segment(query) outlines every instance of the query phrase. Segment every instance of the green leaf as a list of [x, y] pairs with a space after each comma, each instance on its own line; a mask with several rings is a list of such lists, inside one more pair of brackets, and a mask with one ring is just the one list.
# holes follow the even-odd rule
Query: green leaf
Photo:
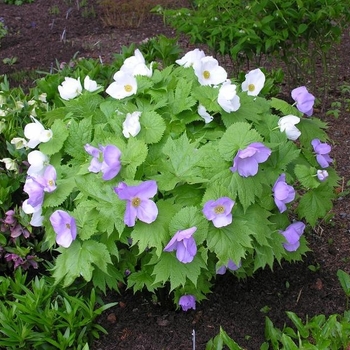
[[311, 146], [311, 141], [316, 138], [321, 140], [322, 141], [326, 141], [328, 138], [326, 133], [324, 129], [327, 128], [327, 124], [324, 122], [318, 119], [314, 118], [302, 118], [300, 122], [296, 125], [301, 132], [299, 139], [302, 145], [306, 148], [310, 148]]
[[197, 183], [206, 181], [202, 176], [201, 168], [197, 164], [202, 160], [202, 154], [198, 150], [195, 143], [190, 143], [185, 133], [175, 140], [169, 138], [167, 141], [162, 150], [165, 155], [168, 156], [170, 162], [173, 168], [173, 174], [178, 178], [189, 183]]
[[55, 191], [50, 193], [46, 193], [45, 196], [44, 200], [43, 207], [56, 207], [62, 204], [68, 197], [72, 192], [76, 185], [75, 180], [72, 176], [71, 178], [57, 180], [56, 183], [57, 187]]
[[237, 152], [239, 150], [245, 149], [248, 145], [254, 142], [262, 142], [262, 138], [257, 131], [251, 128], [251, 124], [244, 122], [239, 122], [233, 124], [229, 126], [219, 142], [219, 151], [221, 155], [224, 159], [228, 161], [232, 161], [234, 156]]
[[146, 144], [141, 140], [132, 137], [128, 139], [127, 146], [125, 150], [121, 156], [122, 167], [121, 174], [125, 179], [134, 179], [135, 174], [138, 166], [140, 166], [146, 159], [148, 151]]
[[69, 125], [69, 135], [66, 141], [65, 146], [65, 151], [74, 158], [84, 162], [87, 157], [87, 154], [84, 148], [85, 144], [91, 142], [92, 128], [92, 117], [86, 118], [80, 121], [79, 123], [74, 120], [70, 120]]
[[97, 211], [92, 207], [97, 207], [98, 203], [94, 201], [85, 201], [80, 203], [75, 209], [73, 213], [73, 216], [76, 220], [79, 227], [79, 238], [82, 240], [87, 240], [96, 233], [96, 229], [99, 217]]
[[202, 269], [206, 269], [206, 265], [199, 253], [198, 255], [197, 253], [192, 262], [185, 264], [180, 262], [176, 257], [175, 252], [164, 252], [161, 256], [159, 260], [154, 267], [153, 271], [152, 276], [155, 276], [154, 283], [159, 283], [164, 284], [169, 281], [170, 283], [170, 292], [178, 287], [185, 286], [188, 278], [194, 285], [197, 286], [197, 281]]
[[189, 110], [196, 102], [196, 100], [189, 94], [191, 94], [192, 86], [192, 81], [189, 81], [182, 78], [179, 78], [174, 93], [169, 95], [169, 104], [172, 108], [172, 112], [175, 116], [185, 110]]
[[316, 173], [316, 169], [312, 167], [299, 164], [298, 164], [294, 167], [294, 171], [298, 179], [303, 186], [308, 189], [309, 188], [316, 188], [320, 185], [320, 181], [317, 178]]
[[140, 117], [141, 129], [140, 133], [138, 134], [138, 138], [142, 139], [147, 144], [156, 143], [160, 141], [166, 128], [165, 122], [161, 116], [157, 113], [153, 111], [144, 111]]
[[39, 147], [41, 152], [49, 156], [58, 152], [62, 149], [64, 143], [68, 136], [68, 129], [66, 124], [61, 120], [57, 118], [51, 127], [51, 128], [53, 135], [53, 137], [49, 141], [45, 143], [41, 143]]
[[298, 215], [302, 218], [305, 218], [308, 223], [313, 227], [315, 226], [318, 219], [320, 218], [324, 218], [328, 212], [332, 209], [332, 199], [334, 195], [332, 192], [332, 189], [327, 188], [324, 186], [320, 186], [315, 189], [310, 190], [309, 192], [304, 194], [300, 200], [297, 210]]
[[209, 111], [220, 111], [221, 109], [218, 104], [217, 101], [218, 93], [218, 89], [214, 88], [210, 86], [204, 86], [200, 85], [200, 86], [194, 88], [192, 92], [192, 96], [196, 99], [198, 100], [199, 104], [203, 105]]
[[348, 274], [344, 271], [339, 269], [337, 272], [337, 276], [344, 292], [348, 298], [350, 295], [350, 275]]
[[141, 291], [146, 287], [149, 292], [153, 293], [159, 286], [158, 284], [154, 284], [154, 277], [152, 277], [150, 273], [144, 269], [145, 270], [137, 271], [139, 272], [134, 272], [128, 276], [128, 288], [133, 288], [133, 292], [136, 293], [137, 291]]
[[53, 274], [56, 284], [63, 280], [64, 287], [66, 287], [73, 283], [75, 279], [81, 276], [87, 281], [91, 281], [94, 265], [98, 266], [102, 271], [107, 272], [107, 264], [111, 264], [110, 256], [105, 245], [91, 240], [82, 242], [75, 240], [68, 249], [62, 248], [57, 249], [62, 253], [57, 258]]
[[300, 117], [302, 117], [302, 113], [298, 111], [298, 109], [287, 102], [283, 100], [276, 98], [272, 97], [274, 98], [271, 98], [270, 103], [271, 108], [273, 108], [279, 111], [280, 111], [283, 116], [288, 115], [294, 115]]

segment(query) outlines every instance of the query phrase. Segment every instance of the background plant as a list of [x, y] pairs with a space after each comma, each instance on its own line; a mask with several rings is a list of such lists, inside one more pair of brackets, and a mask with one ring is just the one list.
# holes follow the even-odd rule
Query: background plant
[[95, 320], [103, 311], [117, 304], [113, 303], [98, 306], [94, 289], [89, 294], [85, 295], [75, 289], [67, 289], [63, 290], [57, 287], [49, 277], [35, 277], [30, 283], [26, 282], [27, 276], [18, 269], [12, 278], [0, 277], [0, 321], [1, 329], [0, 346], [7, 349], [19, 349], [23, 348], [40, 349], [89, 349], [88, 343], [95, 338], [99, 338], [99, 333], [106, 333], [103, 327], [97, 324]]
[[1, 42], [2, 38], [4, 38], [7, 34], [8, 31], [3, 18], [1, 16], [0, 18], [0, 48], [1, 46]]
[[237, 73], [243, 64], [261, 66], [263, 58], [273, 59], [278, 65], [286, 68], [291, 86], [311, 80], [313, 89], [316, 90], [315, 79], [316, 62], [320, 62], [323, 70], [323, 89], [328, 88], [330, 73], [328, 69], [332, 55], [334, 45], [340, 42], [342, 32], [349, 22], [349, 1], [315, 1], [311, 0], [304, 1], [294, 0], [290, 1], [276, 0], [258, 0], [252, 1], [220, 0], [215, 2], [208, 0], [196, 0], [193, 8], [169, 9], [164, 10], [158, 6], [154, 11], [163, 14], [165, 20], [179, 32], [187, 34], [193, 43], [207, 44], [215, 54], [228, 55], [233, 60]]

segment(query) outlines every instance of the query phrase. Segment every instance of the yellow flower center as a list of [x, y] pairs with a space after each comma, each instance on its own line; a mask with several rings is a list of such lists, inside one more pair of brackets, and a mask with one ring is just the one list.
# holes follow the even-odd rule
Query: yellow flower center
[[132, 86], [129, 84], [128, 84], [124, 86], [125, 91], [127, 92], [131, 92], [132, 90]]
[[49, 180], [48, 182], [49, 186], [53, 186], [54, 185], [54, 181], [53, 180]]
[[205, 79], [209, 79], [210, 77], [210, 72], [206, 70], [203, 72], [203, 76]]
[[137, 197], [136, 197], [134, 198], [133, 198], [131, 202], [132, 202], [132, 204], [136, 209], [141, 203], [141, 199]]
[[251, 92], [255, 90], [255, 85], [253, 84], [249, 84], [248, 86], [248, 90]]
[[220, 205], [219, 205], [217, 206], [216, 206], [214, 210], [216, 214], [220, 214], [224, 213], [225, 209], [224, 206]]

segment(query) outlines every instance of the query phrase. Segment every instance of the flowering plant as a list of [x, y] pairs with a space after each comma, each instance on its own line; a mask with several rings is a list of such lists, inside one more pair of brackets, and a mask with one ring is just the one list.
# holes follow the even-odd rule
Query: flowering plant
[[[273, 265], [275, 260], [299, 260], [308, 250], [304, 229], [307, 224], [312, 227], [331, 209], [338, 178], [327, 152], [327, 172], [320, 168], [317, 156], [325, 157], [326, 125], [316, 117], [305, 116], [297, 107], [275, 98], [268, 100], [258, 96], [265, 80], [260, 69], [248, 75], [242, 85], [227, 78], [227, 73], [214, 58], [196, 50], [187, 54], [175, 64], [160, 70], [155, 65], [147, 64], [138, 50], [113, 76], [114, 81], [102, 92], [92, 80], [100, 77], [89, 77], [88, 83], [93, 89], [82, 88], [79, 81], [86, 81], [84, 76], [77, 76], [75, 81], [67, 78], [57, 87], [62, 103], [46, 113], [47, 124], [43, 129], [51, 137], [38, 145], [40, 151], [33, 161], [43, 165], [27, 177], [27, 203], [36, 217], [35, 224], [45, 226], [47, 246], [59, 245], [53, 273], [56, 281], [68, 285], [80, 276], [105, 292], [106, 287], [117, 288], [117, 282], [127, 279], [127, 285], [135, 291], [145, 288], [152, 292], [166, 286], [183, 309], [195, 308], [195, 302], [204, 299], [216, 274], [229, 270], [241, 277], [252, 275], [258, 269]], [[281, 125], [280, 119], [287, 116], [294, 116], [292, 122]], [[299, 222], [296, 235], [289, 226]]]

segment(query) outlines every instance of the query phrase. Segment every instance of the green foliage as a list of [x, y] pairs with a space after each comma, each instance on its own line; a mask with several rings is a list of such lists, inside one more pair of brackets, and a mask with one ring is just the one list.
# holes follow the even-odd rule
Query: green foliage
[[244, 349], [242, 348], [231, 338], [228, 335], [220, 325], [220, 330], [218, 334], [218, 335], [211, 339], [209, 341], [206, 345], [206, 350], [221, 350], [226, 348], [226, 347], [230, 350], [240, 350]]
[[40, 350], [47, 349], [74, 349], [79, 350], [88, 349], [88, 344], [95, 338], [99, 338], [100, 333], [106, 333], [105, 329], [94, 321], [103, 311], [117, 304], [113, 303], [98, 306], [94, 288], [88, 295], [84, 295], [72, 289], [68, 290], [59, 289], [53, 283], [52, 279], [48, 277], [36, 277], [30, 282], [26, 283], [26, 276], [19, 268], [13, 278], [0, 277], [0, 347], [8, 349], [14, 349], [27, 348]]
[[6, 26], [2, 17], [0, 17], [0, 48], [1, 46], [1, 39], [5, 37], [6, 36], [8, 31]]

